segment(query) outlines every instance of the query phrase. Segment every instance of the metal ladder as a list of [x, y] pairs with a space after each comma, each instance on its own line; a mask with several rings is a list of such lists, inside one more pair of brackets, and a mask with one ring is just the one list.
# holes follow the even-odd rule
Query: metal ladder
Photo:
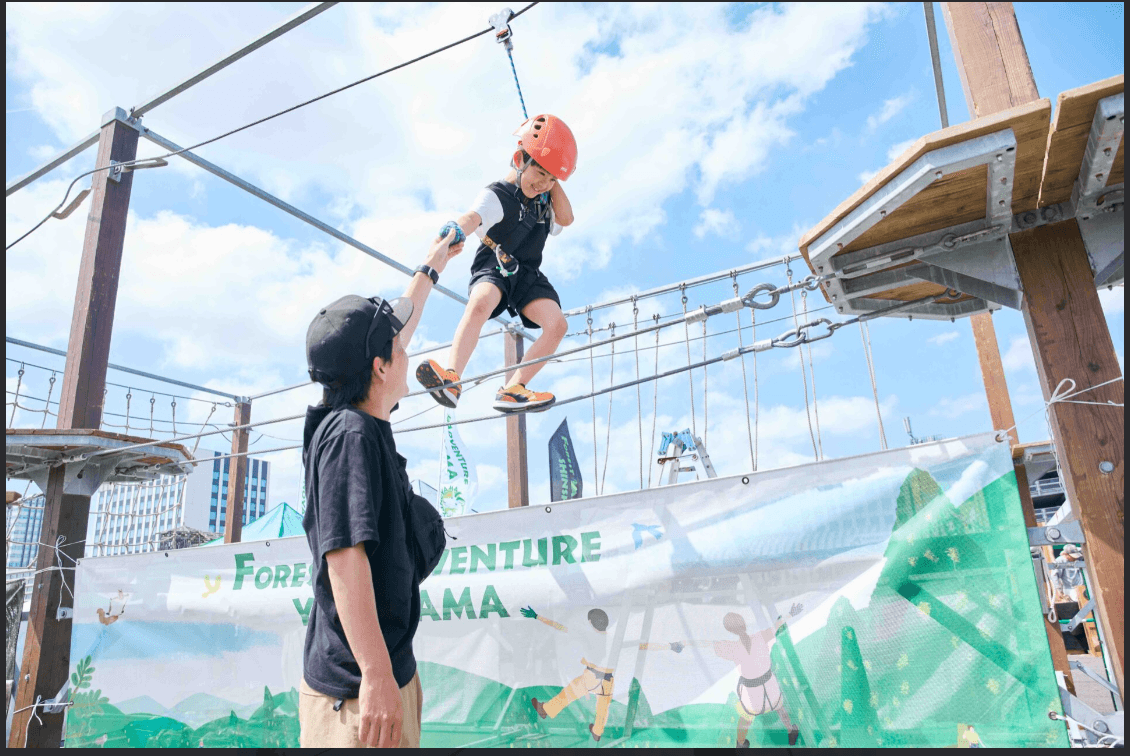
[[679, 432], [663, 432], [657, 459], [660, 467], [655, 486], [669, 485], [678, 482], [679, 472], [695, 472], [698, 480], [718, 477], [706, 449], [700, 438], [691, 433], [690, 428]]

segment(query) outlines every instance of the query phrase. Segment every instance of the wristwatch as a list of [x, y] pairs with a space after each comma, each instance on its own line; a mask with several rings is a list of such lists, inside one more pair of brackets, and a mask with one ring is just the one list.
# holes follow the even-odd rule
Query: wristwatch
[[423, 273], [429, 277], [434, 285], [438, 284], [439, 274], [435, 269], [427, 265], [421, 265], [414, 271], [417, 273]]

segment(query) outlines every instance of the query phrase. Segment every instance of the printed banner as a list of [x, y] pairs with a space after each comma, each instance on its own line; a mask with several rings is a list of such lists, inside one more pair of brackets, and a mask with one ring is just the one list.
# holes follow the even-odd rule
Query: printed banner
[[[425, 747], [724, 746], [1067, 746], [1066, 729], [1047, 715], [1061, 710], [1009, 450], [988, 434], [818, 464], [448, 520], [449, 549], [422, 589], [422, 619], [415, 646], [423, 688]], [[67, 746], [294, 746], [298, 743], [297, 701], [305, 623], [311, 604], [309, 556], [304, 538], [204, 547], [169, 553], [82, 560], [77, 570]]]
[[549, 454], [549, 471], [551, 494], [551, 502], [581, 498], [583, 494], [583, 484], [580, 468], [568, 429], [566, 418], [550, 438], [548, 446]]
[[[477, 487], [477, 479], [474, 465], [466, 457], [466, 448], [459, 434], [457, 425], [449, 424], [443, 427], [443, 443], [441, 463], [441, 485], [439, 499], [439, 510], [444, 518], [472, 513], [471, 506]], [[453, 410], [444, 408], [445, 423], [452, 423], [456, 420]]]

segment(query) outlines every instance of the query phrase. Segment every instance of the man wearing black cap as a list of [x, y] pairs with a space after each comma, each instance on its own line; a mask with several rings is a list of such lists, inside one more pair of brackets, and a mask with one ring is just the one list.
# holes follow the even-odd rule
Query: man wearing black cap
[[318, 312], [307, 333], [307, 355], [310, 377], [324, 386], [323, 403], [307, 410], [304, 438], [307, 504], [303, 522], [313, 557], [314, 602], [308, 620], [299, 708], [302, 747], [419, 747], [422, 694], [411, 644], [420, 618], [419, 582], [428, 574], [443, 546], [442, 524], [433, 508], [422, 512], [412, 497], [404, 458], [397, 453], [388, 416], [408, 391], [406, 350], [430, 292], [450, 258], [462, 251], [462, 243], [449, 245], [450, 234], [434, 243], [402, 298], [391, 300], [346, 295]]

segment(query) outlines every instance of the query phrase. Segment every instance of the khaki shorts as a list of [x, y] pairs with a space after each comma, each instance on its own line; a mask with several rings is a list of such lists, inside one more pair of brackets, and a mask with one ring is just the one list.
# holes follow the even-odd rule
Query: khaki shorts
[[[300, 687], [299, 705], [300, 747], [347, 748], [364, 747], [357, 737], [360, 718], [358, 699], [347, 699], [337, 712], [333, 708], [338, 699], [315, 691], [303, 680]], [[403, 714], [402, 733], [398, 748], [420, 748], [422, 691], [417, 673], [409, 683], [400, 689]]]

